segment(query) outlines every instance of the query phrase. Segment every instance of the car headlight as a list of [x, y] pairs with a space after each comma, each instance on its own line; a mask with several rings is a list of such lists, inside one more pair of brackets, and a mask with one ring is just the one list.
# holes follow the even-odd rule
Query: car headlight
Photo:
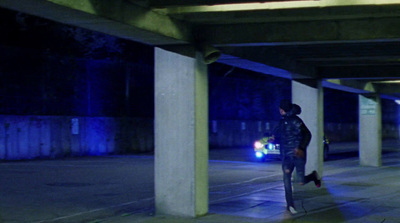
[[261, 152], [256, 152], [255, 154], [257, 158], [259, 158], [263, 157], [263, 153]]
[[268, 145], [268, 149], [271, 150], [273, 150], [275, 146], [274, 144], [270, 143]]
[[254, 148], [258, 149], [262, 149], [264, 147], [264, 143], [263, 145], [260, 141], [256, 141], [254, 144]]

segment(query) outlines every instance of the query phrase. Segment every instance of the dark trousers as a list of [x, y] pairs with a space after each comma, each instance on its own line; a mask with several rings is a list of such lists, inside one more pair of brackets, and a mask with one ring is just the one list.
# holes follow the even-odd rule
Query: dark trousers
[[285, 192], [285, 196], [287, 204], [287, 206], [293, 206], [294, 208], [294, 204], [292, 192], [292, 183], [291, 178], [295, 167], [296, 169], [297, 176], [296, 180], [302, 185], [306, 184], [311, 181], [315, 180], [315, 176], [314, 174], [310, 174], [306, 176], [305, 175], [305, 169], [306, 159], [293, 156], [284, 156], [283, 159], [282, 163], [283, 177]]

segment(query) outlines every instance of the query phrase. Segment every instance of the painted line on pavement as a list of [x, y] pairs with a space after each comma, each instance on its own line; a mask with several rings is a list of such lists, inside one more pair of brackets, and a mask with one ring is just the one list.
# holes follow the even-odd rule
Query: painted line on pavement
[[120, 204], [107, 207], [103, 208], [93, 209], [88, 211], [80, 212], [73, 214], [55, 218], [51, 219], [38, 221], [32, 223], [39, 223], [52, 222], [70, 218], [92, 213], [106, 210], [130, 205], [135, 203], [149, 201], [154, 200], [154, 197], [150, 198], [142, 199], [141, 200], [128, 202]]

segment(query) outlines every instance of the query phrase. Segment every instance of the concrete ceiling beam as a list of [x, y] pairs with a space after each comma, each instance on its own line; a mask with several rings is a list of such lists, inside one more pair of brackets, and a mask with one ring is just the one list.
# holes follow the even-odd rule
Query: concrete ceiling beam
[[281, 22], [300, 21], [322, 21], [333, 20], [354, 19], [377, 18], [399, 17], [400, 5], [391, 5], [373, 6], [343, 7], [306, 8], [299, 9], [297, 8], [290, 9], [270, 10], [238, 11], [226, 11], [204, 12], [193, 12], [187, 11], [187, 12], [179, 10], [175, 11], [169, 8], [160, 10], [154, 9], [156, 11], [168, 15], [196, 23], [209, 24], [222, 24], [253, 23]]
[[381, 84], [377, 83], [373, 83], [374, 87], [375, 87], [376, 91], [382, 94], [389, 94], [387, 95], [394, 94], [400, 94], [400, 92], [399, 83], [394, 83], [390, 84], [390, 83]]
[[[252, 50], [247, 47], [244, 49], [240, 48], [242, 47], [226, 48], [221, 47], [221, 51], [229, 55], [234, 56], [240, 58], [245, 58], [251, 61], [264, 64], [273, 67], [287, 70], [290, 74], [290, 78], [297, 79], [309, 78], [313, 78], [317, 77], [315, 74], [315, 69], [311, 66], [307, 66], [291, 58], [276, 51], [272, 50], [265, 51], [263, 48], [255, 47], [254, 46]], [[275, 75], [272, 72], [271, 75]]]
[[376, 93], [376, 90], [371, 82], [367, 81], [357, 80], [353, 80], [333, 79], [328, 79], [323, 81], [323, 87], [325, 87], [339, 90], [349, 92], [362, 94], [360, 93]]
[[151, 45], [179, 44], [192, 42], [192, 29], [190, 24], [159, 14], [123, 0], [114, 0], [112, 1], [104, 0], [7, 0], [0, 0], [0, 7], [18, 11], [28, 14], [44, 18], [65, 24], [76, 26], [92, 30]]
[[398, 40], [400, 33], [400, 18], [380, 18], [330, 21], [299, 21], [268, 23], [263, 23], [220, 25], [200, 25], [195, 28], [197, 37], [217, 46], [226, 46], [269, 45], [273, 44], [277, 45], [290, 43], [291, 44], [311, 43], [336, 42], [373, 41], [383, 41]]
[[400, 100], [400, 90], [398, 87], [398, 83], [388, 84], [387, 83], [383, 84], [379, 84], [372, 82], [368, 80], [355, 80], [333, 79], [328, 79], [323, 81], [323, 87], [325, 87], [343, 91], [360, 94], [380, 94], [382, 98], [393, 100]]
[[400, 79], [400, 65], [387, 65], [383, 66], [375, 65], [369, 66], [348, 66], [328, 67], [324, 67], [318, 68], [317, 73], [319, 77], [323, 79], [339, 78], [368, 79]]
[[[193, 0], [189, 1], [175, 0], [128, 0], [131, 2], [137, 2], [140, 4], [147, 5], [151, 7], [159, 8], [170, 7], [190, 6], [203, 5], [210, 5], [229, 4], [238, 4], [249, 3], [253, 3], [256, 1], [252, 0]], [[301, 0], [265, 0], [262, 2], [288, 2], [299, 1]]]
[[347, 9], [352, 8], [352, 12], [358, 13], [360, 8], [371, 6], [375, 7], [379, 6], [388, 6], [392, 7], [400, 4], [400, 0], [350, 0], [344, 1], [324, 0], [304, 1], [306, 0], [295, 1], [281, 1], [277, 0], [275, 1], [251, 2], [225, 1], [225, 4], [221, 1], [211, 1], [211, 2], [199, 0], [179, 1], [168, 5], [163, 3], [151, 5], [150, 1], [146, 1], [148, 6], [160, 12], [167, 14], [182, 14], [209, 13], [213, 13], [217, 12], [221, 13], [232, 12], [255, 12], [260, 11], [265, 12], [277, 10], [286, 10], [325, 9], [340, 8]]

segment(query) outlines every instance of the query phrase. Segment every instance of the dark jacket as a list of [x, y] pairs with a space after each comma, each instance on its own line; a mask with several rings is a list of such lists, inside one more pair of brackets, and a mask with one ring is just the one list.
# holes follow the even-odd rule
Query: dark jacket
[[311, 133], [302, 120], [298, 116], [291, 113], [282, 116], [282, 117], [277, 128], [274, 130], [274, 134], [279, 141], [281, 150], [281, 154], [284, 156], [294, 155], [294, 149], [297, 148], [302, 150], [305, 152], [308, 145], [311, 139]]

